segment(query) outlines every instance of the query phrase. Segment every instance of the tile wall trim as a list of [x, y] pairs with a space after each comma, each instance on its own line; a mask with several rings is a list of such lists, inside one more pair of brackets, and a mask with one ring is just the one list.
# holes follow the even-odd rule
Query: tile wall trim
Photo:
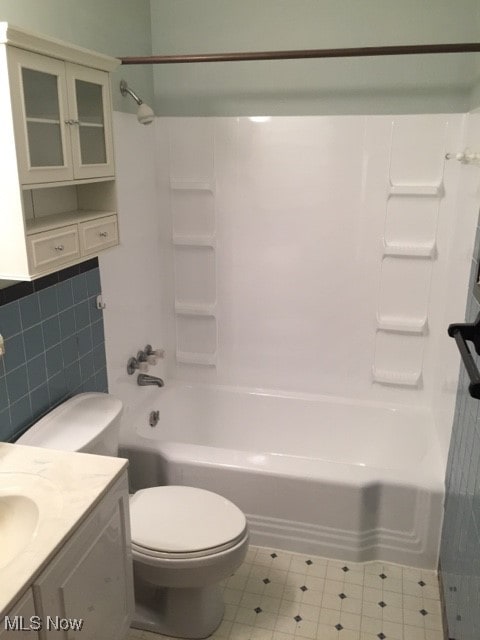
[[18, 282], [10, 286], [0, 290], [0, 306], [4, 305], [22, 298], [68, 279], [76, 275], [86, 272], [99, 266], [98, 258], [94, 258], [78, 264], [39, 278], [31, 282]]

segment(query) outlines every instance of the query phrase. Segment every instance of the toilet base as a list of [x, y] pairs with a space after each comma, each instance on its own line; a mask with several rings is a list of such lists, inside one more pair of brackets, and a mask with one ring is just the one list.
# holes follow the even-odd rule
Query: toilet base
[[154, 587], [144, 583], [139, 585], [136, 579], [135, 588], [135, 612], [132, 627], [174, 637], [194, 640], [206, 638], [216, 630], [222, 621], [224, 610], [222, 591], [218, 585], [211, 585], [201, 588], [186, 588]]

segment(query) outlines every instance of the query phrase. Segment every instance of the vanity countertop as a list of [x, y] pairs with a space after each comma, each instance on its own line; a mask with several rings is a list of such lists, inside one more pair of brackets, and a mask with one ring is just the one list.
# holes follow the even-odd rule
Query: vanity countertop
[[14, 444], [0, 443], [0, 616], [6, 614], [15, 601], [57, 552], [87, 514], [119, 476], [128, 464], [124, 459], [65, 451], [59, 451]]

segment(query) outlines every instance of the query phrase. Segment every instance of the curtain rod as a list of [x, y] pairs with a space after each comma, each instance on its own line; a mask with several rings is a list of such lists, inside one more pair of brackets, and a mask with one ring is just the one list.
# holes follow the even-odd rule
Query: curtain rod
[[457, 43], [451, 44], [402, 45], [348, 48], [274, 51], [240, 52], [204, 54], [159, 55], [135, 57], [120, 57], [122, 65], [147, 64], [172, 64], [195, 63], [241, 61], [326, 58], [360, 57], [367, 56], [383, 56], [421, 54], [456, 53], [463, 53], [480, 52], [480, 43]]

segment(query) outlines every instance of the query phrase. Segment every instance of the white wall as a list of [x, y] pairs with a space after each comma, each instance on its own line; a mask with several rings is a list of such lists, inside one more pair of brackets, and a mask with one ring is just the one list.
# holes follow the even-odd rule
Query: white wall
[[[159, 118], [157, 124], [161, 208], [169, 212], [162, 235], [163, 253], [171, 256], [163, 273], [170, 279], [165, 325], [168, 329], [171, 373], [177, 377], [228, 384], [303, 391], [362, 399], [431, 406], [434, 389], [434, 373], [438, 365], [438, 345], [445, 333], [443, 314], [453, 230], [461, 239], [468, 238], [474, 222], [458, 217], [456, 205], [460, 163], [445, 160], [445, 152], [461, 150], [464, 115], [409, 116], [277, 117], [261, 124], [246, 118]], [[454, 316], [463, 317], [465, 294], [460, 292], [449, 309]], [[429, 253], [426, 257], [386, 255], [385, 241], [397, 251]], [[403, 186], [411, 195], [390, 194], [390, 184]], [[439, 195], [427, 194], [430, 187], [438, 185]], [[173, 363], [174, 350], [184, 362]]]
[[[103, 298], [107, 306], [104, 314], [108, 371], [109, 391], [124, 401], [123, 428], [132, 427], [134, 416], [137, 421], [147, 419], [144, 407], [145, 401], [159, 396], [159, 389], [155, 387], [137, 387], [136, 382], [137, 375], [127, 376], [126, 364], [129, 357], [134, 355], [148, 343], [159, 348], [163, 343], [161, 322], [162, 302], [160, 254], [159, 250], [160, 234], [159, 211], [156, 191], [155, 128], [140, 125], [134, 115], [114, 112], [114, 132], [117, 178], [119, 223], [121, 246], [100, 257], [100, 266]], [[149, 370], [151, 374], [163, 376], [163, 362]]]

